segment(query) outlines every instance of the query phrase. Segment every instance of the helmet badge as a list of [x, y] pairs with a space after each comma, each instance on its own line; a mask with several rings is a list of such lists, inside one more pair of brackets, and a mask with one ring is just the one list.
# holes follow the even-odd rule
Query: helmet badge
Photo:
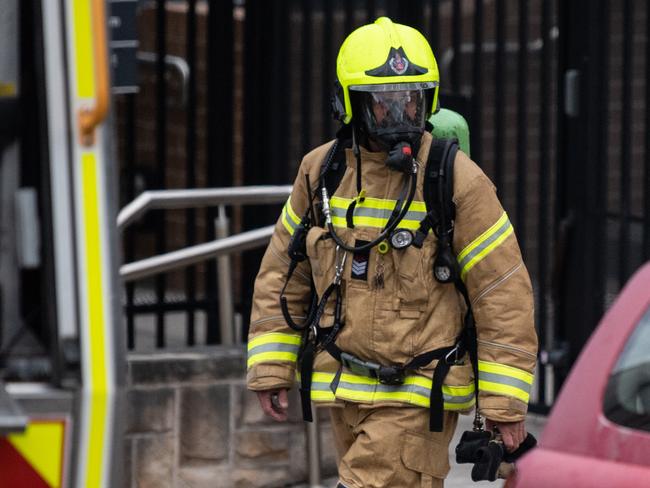
[[404, 74], [408, 68], [409, 62], [407, 58], [402, 56], [399, 52], [396, 51], [393, 57], [390, 58], [389, 63], [390, 68], [398, 75]]
[[402, 47], [397, 48], [391, 47], [387, 60], [381, 65], [375, 68], [365, 71], [365, 74], [369, 76], [384, 77], [390, 77], [398, 75], [406, 75], [410, 76], [415, 75], [422, 75], [427, 73], [429, 69], [417, 65], [409, 61]]

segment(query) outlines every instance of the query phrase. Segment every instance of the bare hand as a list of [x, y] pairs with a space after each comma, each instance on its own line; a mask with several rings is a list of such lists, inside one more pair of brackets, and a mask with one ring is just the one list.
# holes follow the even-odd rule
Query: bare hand
[[277, 390], [269, 390], [256, 392], [262, 409], [265, 414], [280, 422], [286, 421], [288, 417], [288, 409], [289, 405], [288, 398], [288, 389], [279, 389]]
[[501, 434], [503, 443], [507, 451], [511, 452], [517, 449], [527, 436], [527, 434], [524, 421], [512, 422], [496, 422], [486, 418], [486, 426], [487, 430], [493, 431], [495, 425]]

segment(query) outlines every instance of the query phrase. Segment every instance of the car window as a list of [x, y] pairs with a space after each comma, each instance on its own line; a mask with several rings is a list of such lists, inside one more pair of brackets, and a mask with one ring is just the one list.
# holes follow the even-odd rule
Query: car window
[[604, 403], [605, 415], [612, 421], [621, 425], [650, 432], [650, 309], [648, 309], [629, 338], [612, 372], [607, 386]]

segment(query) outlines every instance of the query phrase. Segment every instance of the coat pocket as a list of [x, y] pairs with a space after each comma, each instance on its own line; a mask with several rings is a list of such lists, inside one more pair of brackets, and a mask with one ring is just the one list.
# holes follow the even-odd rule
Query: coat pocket
[[432, 438], [416, 432], [406, 431], [402, 437], [400, 456], [403, 464], [406, 468], [421, 474], [422, 486], [432, 485], [431, 478], [442, 480], [446, 477], [450, 469], [447, 446], [439, 442]]
[[306, 250], [311, 266], [314, 283], [319, 297], [321, 297], [334, 278], [336, 261], [336, 245], [326, 229], [319, 227], [312, 227], [308, 232], [306, 240]]
[[397, 284], [397, 295], [399, 299], [400, 311], [400, 315], [407, 314], [411, 314], [404, 318], [417, 318], [420, 312], [426, 310], [431, 289], [429, 283], [426, 279], [425, 273], [430, 271], [423, 266], [426, 261], [424, 253], [428, 252], [428, 247], [424, 247], [419, 249], [414, 246], [410, 246], [402, 250], [393, 250]]

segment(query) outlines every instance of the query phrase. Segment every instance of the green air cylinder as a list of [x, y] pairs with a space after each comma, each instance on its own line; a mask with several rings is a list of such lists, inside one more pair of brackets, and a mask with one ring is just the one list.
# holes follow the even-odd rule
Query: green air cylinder
[[432, 134], [434, 138], [445, 139], [449, 139], [454, 138], [458, 139], [460, 149], [469, 156], [470, 154], [470, 148], [469, 129], [468, 124], [464, 117], [458, 113], [451, 110], [442, 108], [430, 117], [429, 122], [433, 125]]

